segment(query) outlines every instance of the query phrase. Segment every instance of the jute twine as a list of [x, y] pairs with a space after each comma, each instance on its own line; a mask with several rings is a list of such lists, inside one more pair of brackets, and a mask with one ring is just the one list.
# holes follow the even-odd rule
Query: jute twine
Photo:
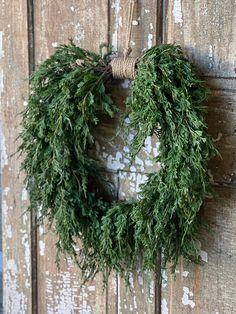
[[112, 74], [115, 79], [127, 79], [134, 80], [136, 72], [136, 66], [138, 59], [139, 58], [129, 57], [117, 57], [112, 60], [110, 64], [111, 64], [112, 70]]
[[134, 13], [135, 5], [137, 1], [138, 0], [130, 0], [129, 6], [129, 10], [127, 27], [127, 31], [126, 46], [124, 49], [124, 57], [118, 57], [113, 59], [110, 64], [111, 64], [112, 70], [112, 74], [115, 79], [129, 79], [134, 80], [136, 72], [136, 67], [138, 60], [138, 58], [130, 57], [129, 56], [132, 50], [131, 46], [130, 46], [132, 27], [132, 22]]

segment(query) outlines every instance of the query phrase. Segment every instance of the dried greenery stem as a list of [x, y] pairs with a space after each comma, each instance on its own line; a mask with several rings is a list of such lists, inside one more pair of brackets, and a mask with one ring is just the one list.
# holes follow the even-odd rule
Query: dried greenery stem
[[[147, 136], [158, 133], [160, 137], [159, 155], [155, 159], [161, 166], [160, 170], [149, 174], [147, 182], [141, 186], [140, 197], [136, 200], [108, 202], [109, 188], [105, 186], [98, 161], [89, 155], [89, 150], [94, 143], [93, 130], [99, 122], [100, 113], [113, 117], [118, 110], [107, 90], [108, 83], [111, 78], [110, 55], [102, 56], [77, 47], [72, 44], [60, 46], [53, 55], [39, 66], [30, 79], [31, 91], [28, 105], [23, 114], [22, 143], [19, 150], [26, 155], [22, 167], [26, 174], [26, 182], [30, 197], [30, 210], [37, 210], [40, 224], [46, 217], [52, 225], [58, 237], [57, 249], [59, 253], [63, 252], [72, 257], [83, 271], [84, 280], [90, 279], [100, 270], [103, 274], [105, 283], [111, 270], [114, 269], [126, 279], [141, 254], [144, 269], [154, 270], [157, 252], [163, 249], [163, 265], [170, 261], [174, 270], [180, 255], [192, 262], [199, 262], [199, 248], [198, 244], [200, 223], [198, 213], [205, 197], [212, 192], [207, 169], [207, 161], [217, 153], [207, 132], [207, 127], [203, 117], [205, 110], [203, 104], [206, 99], [206, 91], [197, 77], [194, 68], [184, 56], [179, 46], [167, 44], [149, 49], [139, 61], [137, 75], [131, 86], [130, 96], [126, 99], [127, 111], [132, 123], [125, 130], [134, 132], [135, 136], [131, 148], [131, 157], [134, 158], [143, 146]], [[76, 242], [79, 237], [82, 241], [82, 248], [76, 252]]]

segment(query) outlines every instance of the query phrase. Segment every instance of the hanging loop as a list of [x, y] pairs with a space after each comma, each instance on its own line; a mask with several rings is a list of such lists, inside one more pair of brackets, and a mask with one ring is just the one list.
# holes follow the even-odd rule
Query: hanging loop
[[127, 33], [126, 40], [126, 45], [123, 51], [124, 56], [125, 58], [129, 56], [132, 51], [132, 49], [130, 45], [132, 29], [132, 25], [135, 8], [135, 6], [137, 2], [137, 0], [130, 0], [129, 7], [127, 25], [127, 30], [126, 35]]

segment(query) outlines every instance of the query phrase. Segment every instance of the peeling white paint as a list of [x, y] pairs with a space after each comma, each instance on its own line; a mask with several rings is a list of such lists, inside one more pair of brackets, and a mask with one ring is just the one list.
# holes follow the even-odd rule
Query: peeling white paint
[[41, 239], [39, 242], [39, 250], [40, 256], [44, 256], [45, 254], [45, 244]]
[[149, 9], [145, 9], [145, 13], [150, 13], [150, 10]]
[[114, 157], [111, 155], [109, 155], [106, 161], [106, 165], [108, 169], [114, 170], [123, 169], [125, 168], [125, 165], [121, 162], [122, 158], [122, 154], [119, 152], [117, 152], [115, 157]]
[[74, 6], [71, 6], [70, 9], [73, 13], [75, 10]]
[[5, 187], [3, 191], [3, 195], [6, 196], [7, 196], [10, 190], [10, 187]]
[[217, 138], [213, 139], [213, 142], [217, 142], [220, 141], [223, 135], [220, 131], [217, 136]]
[[52, 44], [52, 47], [56, 48], [60, 46], [59, 45], [58, 42], [52, 42], [51, 46]]
[[4, 295], [4, 308], [7, 314], [8, 313], [27, 313], [28, 309], [27, 308], [27, 298], [22, 291], [23, 290], [18, 291], [18, 268], [16, 263], [14, 259], [10, 259], [6, 262], [5, 269], [5, 279], [4, 288], [5, 286]]
[[124, 146], [123, 151], [127, 153], [129, 153], [130, 149], [128, 148], [130, 147]]
[[85, 33], [82, 27], [81, 28], [81, 24], [78, 22], [75, 26], [75, 35], [76, 33], [75, 37], [74, 37], [77, 43], [77, 44], [81, 44], [83, 41], [85, 37]]
[[114, 51], [117, 52], [118, 48], [118, 32], [120, 20], [119, 16], [120, 8], [120, 0], [113, 0], [111, 4], [111, 8], [112, 8], [114, 12], [115, 20], [114, 31], [112, 35], [112, 46]]
[[133, 26], [137, 26], [138, 25], [138, 21], [137, 20], [133, 20], [132, 23]]
[[141, 189], [140, 185], [145, 183], [146, 182], [148, 178], [147, 175], [143, 174], [139, 174], [141, 173], [137, 174], [136, 185], [136, 193], [139, 193]]
[[26, 234], [26, 230], [25, 233], [22, 237], [22, 245], [24, 246], [25, 250], [24, 254], [25, 256], [25, 260], [24, 267], [26, 268], [28, 276], [30, 276], [30, 270], [31, 262], [30, 264], [31, 258], [31, 254], [30, 250], [29, 237], [27, 233]]
[[181, 0], [175, 0], [174, 2], [173, 11], [172, 11], [174, 18], [174, 22], [177, 24], [182, 24], [183, 22], [182, 5]]
[[2, 93], [3, 93], [4, 89], [4, 78], [3, 69], [0, 69], [0, 98]]
[[122, 24], [122, 16], [119, 16], [118, 21], [119, 28], [120, 27], [124, 26]]
[[130, 169], [131, 172], [136, 172], [137, 170], [135, 166], [131, 166]]
[[9, 225], [5, 225], [4, 229], [4, 233], [6, 237], [7, 238], [11, 239], [12, 237], [12, 228], [10, 224]]
[[144, 151], [148, 153], [149, 154], [151, 153], [152, 149], [152, 140], [151, 136], [147, 136], [146, 140], [145, 138], [144, 146], [145, 145], [144, 147]]
[[8, 157], [6, 148], [5, 143], [5, 139], [2, 129], [1, 124], [0, 127], [0, 147], [1, 163], [1, 169], [2, 169], [6, 166], [8, 165]]
[[26, 189], [25, 186], [22, 190], [21, 199], [23, 201], [27, 201], [28, 197], [28, 194]]
[[154, 26], [153, 28], [153, 23], [150, 23], [150, 30], [153, 30]]
[[136, 44], [132, 39], [130, 42], [132, 46], [135, 46]]
[[130, 287], [134, 289], [134, 282], [133, 275], [130, 271], [129, 276], [129, 281]]
[[188, 277], [189, 273], [189, 271], [183, 271], [182, 274], [183, 277]]
[[144, 163], [142, 159], [141, 159], [137, 156], [135, 156], [135, 164], [142, 166], [144, 166]]
[[1, 30], [0, 32], [0, 58], [1, 60], [4, 56], [3, 43], [3, 36], [4, 34]]
[[184, 286], [183, 289], [183, 294], [182, 301], [183, 305], [190, 305], [192, 309], [193, 308], [195, 307], [195, 302], [189, 298], [192, 298], [193, 296], [193, 292], [189, 290], [189, 288]]
[[93, 292], [96, 291], [96, 286], [94, 285], [92, 286], [88, 286], [88, 290], [89, 292]]
[[113, 277], [111, 283], [112, 289], [114, 294], [117, 295], [117, 281], [115, 277]]
[[152, 300], [154, 298], [155, 294], [155, 287], [154, 280], [151, 280], [149, 287], [149, 296]]
[[134, 294], [133, 299], [134, 309], [138, 309], [137, 308], [136, 296]]
[[153, 166], [153, 164], [152, 160], [148, 159], [145, 160], [145, 165], [148, 166]]
[[201, 250], [200, 254], [202, 261], [203, 261], [207, 263], [208, 261], [208, 253], [206, 251], [202, 250]]
[[210, 71], [213, 67], [214, 65], [214, 59], [213, 50], [213, 46], [211, 45], [209, 45], [208, 55], [209, 61], [208, 67]]
[[138, 275], [138, 282], [141, 287], [143, 284], [143, 277], [140, 275]]
[[161, 314], [168, 314], [168, 311], [167, 302], [165, 298], [163, 298], [161, 302]]
[[153, 44], [153, 34], [149, 33], [148, 36], [148, 43], [147, 44], [149, 50], [152, 46]]
[[122, 85], [121, 83], [122, 88], [127, 89], [129, 88], [131, 81], [129, 79], [125, 79], [122, 83]]
[[161, 282], [162, 288], [166, 288], [167, 286], [167, 279], [168, 279], [166, 271], [163, 269], [161, 273], [162, 273], [162, 281]]

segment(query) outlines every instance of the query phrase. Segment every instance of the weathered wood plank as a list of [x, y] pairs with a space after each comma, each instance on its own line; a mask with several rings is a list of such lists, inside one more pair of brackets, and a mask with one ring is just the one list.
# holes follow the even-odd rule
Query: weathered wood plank
[[[160, 13], [158, 10], [160, 7], [156, 0], [139, 0], [137, 4], [133, 20], [133, 29], [131, 39], [132, 54], [130, 55], [138, 56], [145, 50], [152, 47], [156, 43], [157, 39], [155, 39], [159, 36], [157, 28], [157, 17]], [[129, 1], [125, 0], [111, 0], [110, 35], [110, 40], [114, 50], [121, 54], [122, 54], [126, 44], [127, 29], [128, 15]]]
[[[67, 43], [69, 38], [73, 38], [76, 44], [91, 50], [98, 51], [100, 43], [107, 42], [108, 36], [108, 5], [107, 1], [97, 1], [93, 0], [87, 1], [58, 1], [44, 0], [42, 1], [37, 1], [34, 9], [35, 19], [35, 40], [36, 62], [38, 64], [52, 53], [55, 47], [62, 43]], [[82, 286], [81, 285], [81, 274], [79, 270], [70, 260], [62, 262], [59, 271], [55, 264], [55, 248], [56, 238], [51, 232], [43, 236], [43, 229], [41, 228], [38, 245], [38, 275], [39, 313], [107, 313], [107, 292], [103, 291], [101, 274], [97, 275], [94, 281]], [[116, 298], [110, 289], [109, 296], [111, 302], [116, 303]]]
[[171, 0], [167, 2], [166, 15], [166, 31], [165, 40], [168, 42], [175, 42], [181, 45], [186, 51], [191, 60], [197, 65], [204, 75], [222, 77], [235, 77], [235, 73], [236, 61], [235, 57], [236, 43], [236, 30], [235, 26], [236, 20], [236, 4], [234, 0], [223, 1], [195, 0], [197, 1], [185, 0]]
[[220, 153], [222, 158], [218, 157], [214, 158], [209, 164], [209, 170], [213, 180], [217, 184], [222, 184], [236, 187], [236, 138], [235, 134], [236, 126], [236, 93], [233, 91], [219, 91], [211, 91], [211, 95], [209, 99], [208, 106], [209, 111], [207, 117], [207, 123], [209, 127], [209, 132], [212, 136], [216, 146]]
[[[110, 171], [116, 172], [120, 170], [131, 172], [151, 172], [159, 168], [153, 161], [153, 158], [157, 156], [158, 152], [159, 142], [156, 135], [146, 138], [145, 145], [135, 159], [133, 163], [131, 163], [129, 146], [132, 142], [134, 134], [130, 133], [126, 139], [121, 131], [116, 134], [123, 118], [123, 114], [125, 111], [125, 105], [124, 103], [125, 99], [128, 95], [128, 89], [121, 80], [111, 89], [113, 99], [120, 111], [115, 118], [109, 118], [101, 117], [100, 123], [95, 132], [96, 143], [96, 154], [104, 168]], [[129, 123], [129, 119], [126, 119], [125, 125]]]
[[[119, 116], [115, 123], [108, 123], [106, 127], [103, 131], [98, 132], [98, 142], [103, 143], [100, 148], [100, 158], [105, 167], [119, 172], [119, 199], [123, 199], [130, 196], [135, 196], [138, 190], [140, 178], [145, 176], [145, 172], [149, 172], [158, 168], [150, 159], [158, 154], [158, 141], [156, 137], [148, 138], [145, 146], [137, 157], [131, 166], [129, 156], [129, 149], [121, 138], [117, 138], [109, 143], [104, 140], [108, 137], [112, 139], [116, 125], [120, 122]], [[118, 298], [118, 313], [128, 313], [132, 312], [139, 313], [158, 313], [158, 305], [156, 309], [156, 279], [154, 274], [150, 273], [143, 274], [139, 269], [131, 274], [130, 290], [127, 288], [123, 280], [118, 278], [117, 296]], [[141, 0], [136, 7], [133, 19], [133, 27], [131, 39], [132, 56], [140, 56], [146, 50], [156, 44], [159, 39], [161, 30], [157, 30], [158, 23], [157, 19], [160, 15], [160, 3], [152, 0]], [[114, 50], [121, 56], [126, 45], [127, 23], [129, 1], [121, 0], [111, 0], [111, 10], [110, 41]], [[125, 110], [124, 101], [128, 93], [129, 81], [125, 80], [115, 87], [113, 94], [114, 99], [123, 113]], [[129, 135], [130, 140], [132, 143], [132, 134]]]
[[11, 156], [17, 149], [19, 143], [16, 139], [20, 131], [20, 122], [21, 118], [19, 114], [23, 109], [26, 104], [26, 100], [28, 92], [28, 86], [27, 79], [29, 71], [28, 60], [28, 40], [27, 17], [27, 5], [26, 1], [13, 1], [2, 1], [0, 9], [0, 98], [1, 122], [0, 126], [1, 144], [1, 158], [2, 194], [3, 240], [3, 263], [4, 267], [3, 276], [4, 304], [4, 313], [9, 314], [16, 313], [31, 313], [31, 255], [30, 216], [24, 213], [27, 207], [27, 193], [24, 187], [22, 174], [17, 178], [21, 160], [17, 155]]
[[162, 313], [207, 313], [218, 313], [231, 314], [235, 312], [236, 304], [236, 270], [235, 266], [236, 260], [236, 233], [235, 229], [236, 219], [235, 205], [236, 201], [236, 190], [228, 188], [217, 188], [220, 199], [211, 199], [207, 201], [202, 212], [202, 217], [210, 226], [213, 232], [209, 233], [206, 232], [202, 233], [201, 247], [202, 251], [203, 266], [185, 265], [185, 263], [180, 263], [179, 267], [176, 272], [176, 279], [168, 273], [163, 273], [162, 294]]

